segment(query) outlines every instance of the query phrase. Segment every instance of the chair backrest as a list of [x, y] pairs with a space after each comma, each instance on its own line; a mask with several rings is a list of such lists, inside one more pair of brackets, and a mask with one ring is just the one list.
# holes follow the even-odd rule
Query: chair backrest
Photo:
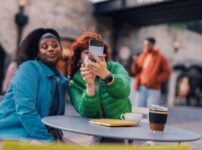
[[34, 144], [18, 142], [4, 142], [3, 145], [3, 149], [1, 150], [104, 150], [110, 150], [114, 149], [119, 150], [156, 150], [190, 150], [190, 145], [185, 144], [175, 145], [168, 145], [150, 146], [143, 146], [127, 145], [129, 146], [123, 145], [104, 145], [86, 146], [77, 145], [61, 144]]

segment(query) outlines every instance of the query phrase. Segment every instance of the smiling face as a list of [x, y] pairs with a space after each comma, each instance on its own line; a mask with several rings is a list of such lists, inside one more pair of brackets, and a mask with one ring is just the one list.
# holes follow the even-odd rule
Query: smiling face
[[39, 49], [38, 56], [41, 61], [50, 66], [55, 67], [62, 56], [62, 49], [60, 44], [59, 41], [53, 38], [44, 38], [46, 39], [42, 39], [39, 44]]

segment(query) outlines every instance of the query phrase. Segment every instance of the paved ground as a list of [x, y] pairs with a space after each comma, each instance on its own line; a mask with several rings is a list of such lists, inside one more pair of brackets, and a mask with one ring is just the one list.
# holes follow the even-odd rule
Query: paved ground
[[[190, 130], [199, 133], [202, 137], [202, 107], [198, 108], [194, 107], [190, 107], [178, 106], [179, 107], [170, 108], [169, 114], [168, 123], [169, 124], [173, 126], [181, 128]], [[192, 147], [193, 150], [202, 150], [202, 139], [199, 140], [191, 143]]]
[[[190, 130], [199, 133], [202, 137], [202, 108], [191, 107], [179, 106], [175, 106], [177, 107], [169, 108], [168, 124], [173, 126], [181, 128]], [[91, 143], [92, 137], [78, 134], [70, 133], [71, 132], [66, 132], [64, 133], [65, 137], [72, 139], [74, 142], [84, 145], [88, 145]], [[194, 142], [190, 143], [192, 147], [192, 150], [202, 150], [202, 138], [201, 140]], [[68, 105], [67, 108], [67, 112], [65, 112], [69, 115], [75, 115], [76, 113], [72, 107], [73, 106]]]

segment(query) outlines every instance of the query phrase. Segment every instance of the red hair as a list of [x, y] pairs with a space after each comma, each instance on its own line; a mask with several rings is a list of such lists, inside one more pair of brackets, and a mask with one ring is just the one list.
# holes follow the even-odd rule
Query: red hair
[[104, 41], [102, 39], [101, 35], [97, 34], [93, 32], [86, 32], [84, 33], [77, 38], [73, 43], [71, 47], [71, 51], [73, 52], [73, 55], [70, 60], [70, 77], [74, 77], [73, 76], [78, 69], [80, 68], [80, 64], [79, 62], [81, 55], [82, 51], [85, 51], [83, 50], [88, 49], [89, 43], [89, 39], [92, 39], [103, 41], [103, 42], [104, 44], [104, 52], [106, 61], [108, 61], [111, 55], [110, 53], [110, 49], [107, 43]]

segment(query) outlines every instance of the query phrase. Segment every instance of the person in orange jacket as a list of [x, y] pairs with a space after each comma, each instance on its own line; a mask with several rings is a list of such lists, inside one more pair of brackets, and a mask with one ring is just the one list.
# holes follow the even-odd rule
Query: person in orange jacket
[[135, 98], [135, 102], [136, 106], [144, 107], [148, 107], [152, 104], [159, 104], [161, 103], [160, 96], [161, 98], [160, 90], [162, 83], [169, 79], [170, 73], [170, 69], [169, 64], [166, 58], [161, 54], [159, 49], [155, 47], [155, 43], [156, 43], [155, 39], [151, 37], [150, 37], [144, 40], [144, 50], [142, 54], [141, 54], [137, 57], [132, 65], [131, 70], [135, 77], [135, 92], [136, 90]]

